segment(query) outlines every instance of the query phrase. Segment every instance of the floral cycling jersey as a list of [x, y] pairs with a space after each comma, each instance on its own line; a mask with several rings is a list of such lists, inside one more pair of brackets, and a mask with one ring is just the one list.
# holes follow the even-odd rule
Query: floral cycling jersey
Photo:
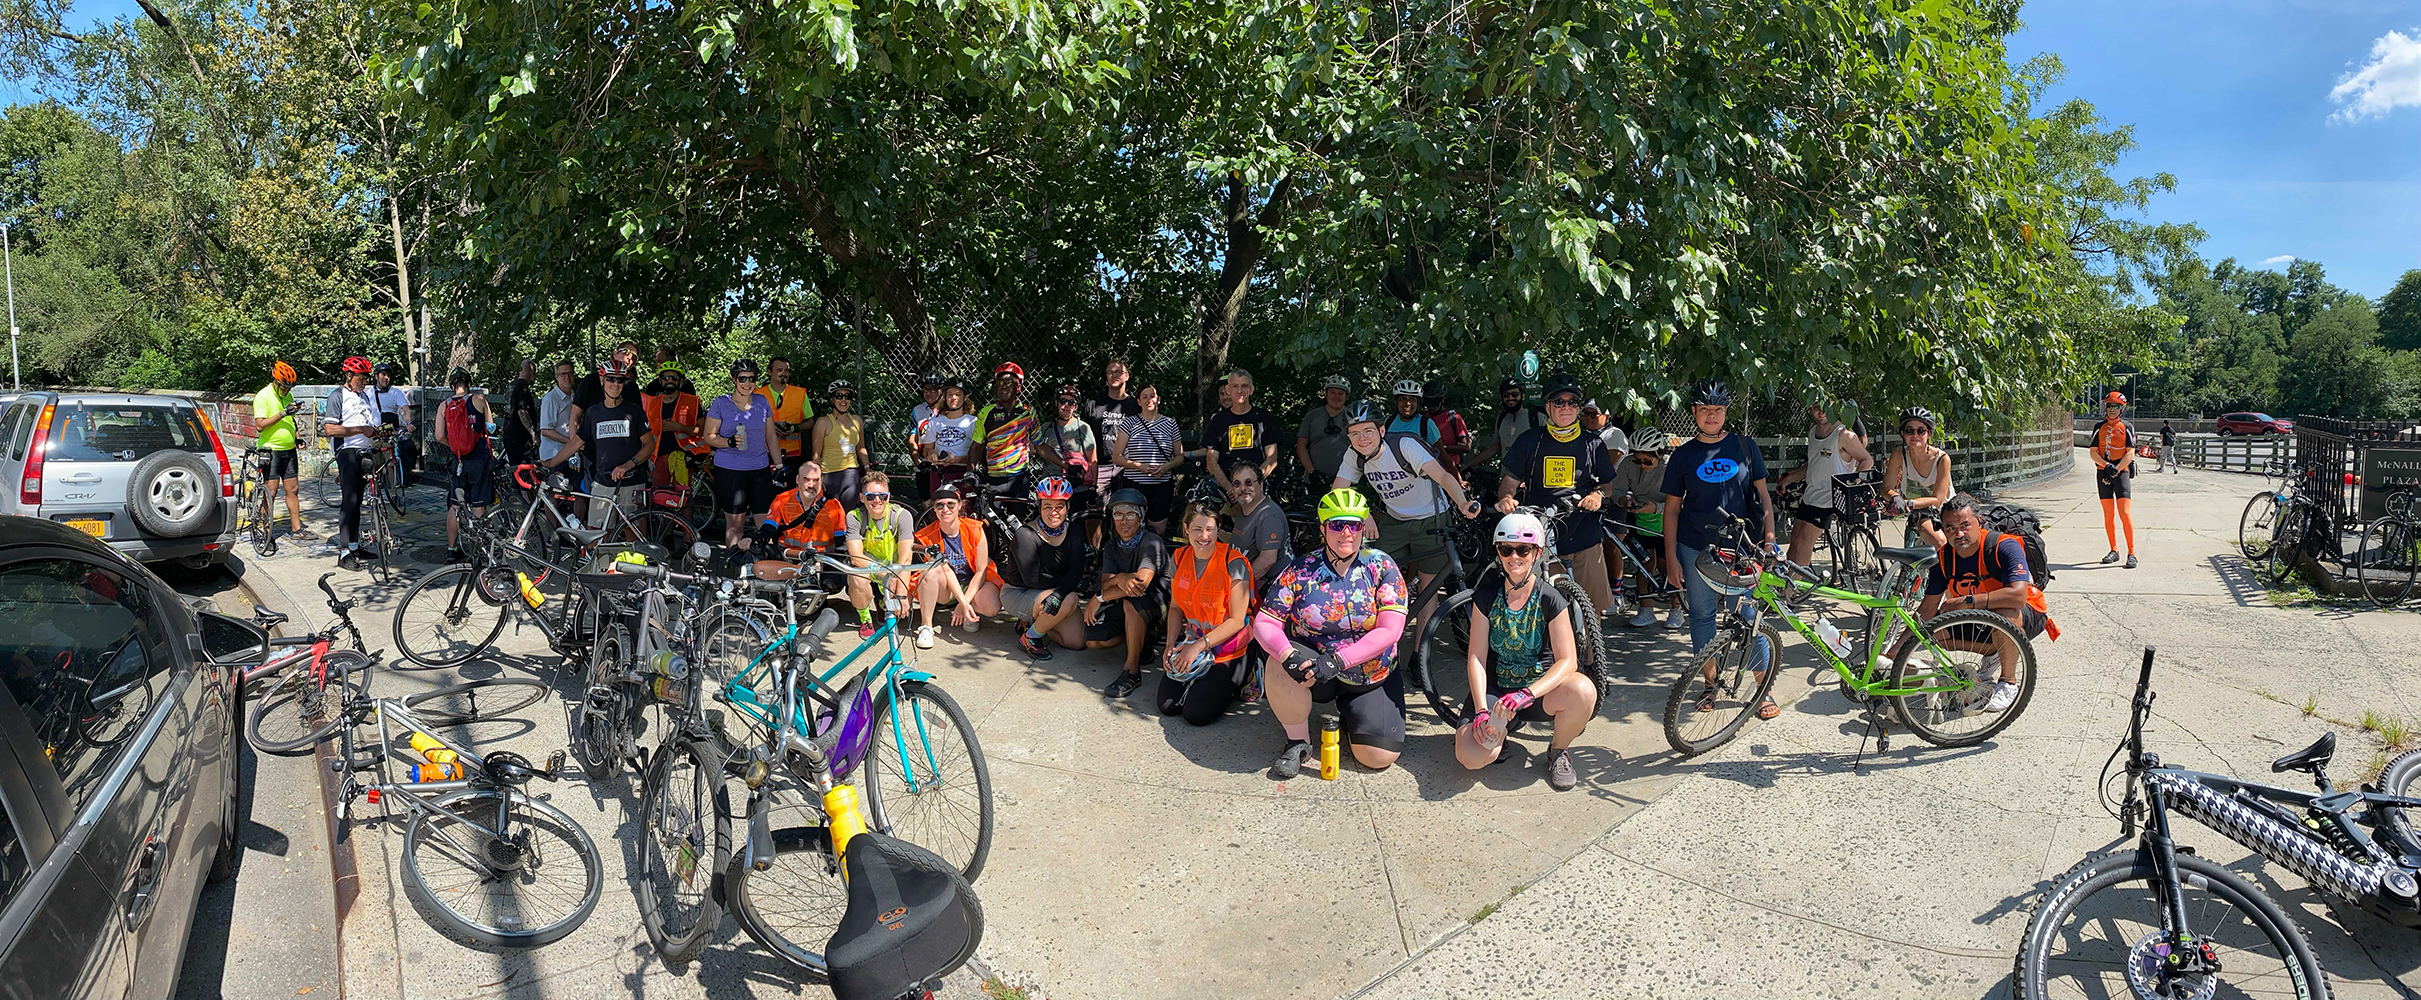
[[[1331, 567], [1325, 549], [1300, 558], [1277, 574], [1262, 607], [1285, 623], [1288, 634], [1324, 654], [1339, 650], [1377, 627], [1383, 611], [1406, 612], [1409, 595], [1399, 568], [1388, 555], [1368, 546], [1360, 551], [1341, 576]], [[1337, 677], [1343, 683], [1359, 686], [1384, 682], [1392, 672], [1397, 647], [1391, 643], [1377, 659], [1347, 666]]]

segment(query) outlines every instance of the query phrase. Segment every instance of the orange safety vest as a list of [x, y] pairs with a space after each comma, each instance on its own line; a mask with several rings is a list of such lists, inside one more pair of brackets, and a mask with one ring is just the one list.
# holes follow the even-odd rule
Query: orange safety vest
[[[846, 532], [846, 518], [837, 499], [826, 498], [813, 519], [786, 530], [781, 539], [787, 548], [825, 551], [836, 535]], [[785, 526], [805, 513], [797, 500], [797, 489], [792, 489], [779, 494], [770, 506], [769, 521]]]
[[[1939, 563], [1948, 582], [1944, 595], [1946, 599], [1985, 594], [2008, 588], [2000, 578], [1999, 545], [2003, 539], [2016, 539], [2015, 535], [1988, 531], [1981, 545], [1973, 557], [1961, 557], [1953, 546], [1945, 545], [1938, 549]], [[2055, 641], [2061, 631], [2050, 618], [2044, 593], [2039, 585], [2029, 583], [2026, 604], [2045, 616], [2045, 634]], [[1962, 558], [1970, 560], [1969, 565], [1962, 567]]]
[[[1230, 618], [1228, 605], [1231, 563], [1244, 563], [1244, 574], [1249, 595], [1251, 575], [1249, 561], [1227, 543], [1215, 543], [1207, 568], [1196, 574], [1197, 560], [1190, 545], [1180, 547], [1172, 557], [1175, 566], [1171, 589], [1172, 604], [1183, 613], [1188, 622], [1206, 632]], [[1228, 662], [1245, 655], [1249, 628], [1230, 639], [1216, 651], [1214, 662]]]
[[2104, 464], [2116, 463], [2133, 450], [2134, 437], [2131, 429], [2121, 418], [2111, 417], [2106, 419], [2096, 428], [2094, 450]]
[[[699, 398], [694, 394], [683, 392], [672, 394], [671, 420], [694, 427], [701, 426]], [[651, 427], [661, 435], [666, 416], [664, 403], [666, 394], [647, 394], [645, 408]], [[704, 455], [709, 451], [701, 438], [694, 434], [685, 432], [674, 434], [674, 442], [680, 450], [695, 455]]]
[[[961, 516], [959, 520], [958, 534], [965, 557], [971, 562], [983, 538], [983, 523], [975, 519]], [[916, 544], [938, 548], [944, 544], [938, 520], [921, 525], [914, 534]], [[1006, 585], [997, 571], [999, 555], [995, 554], [991, 567], [987, 569], [985, 580], [997, 585]]]

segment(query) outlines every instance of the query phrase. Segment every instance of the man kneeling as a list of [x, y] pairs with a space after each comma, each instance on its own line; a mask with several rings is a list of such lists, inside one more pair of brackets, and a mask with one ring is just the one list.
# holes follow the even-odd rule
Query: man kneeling
[[[2060, 632], [2050, 619], [2041, 590], [2033, 581], [2022, 538], [2016, 535], [1988, 531], [1981, 522], [1972, 496], [1961, 493], [1943, 503], [1941, 526], [1950, 543], [1940, 548], [1938, 560], [1929, 572], [1919, 618], [1929, 620], [1939, 613], [1973, 608], [1993, 611], [2019, 625], [2029, 640], [2047, 630], [2054, 640]], [[1982, 711], [1993, 714], [2007, 710], [2020, 693], [2017, 672], [2021, 661], [2008, 634], [1971, 624], [1944, 629], [1934, 637], [1946, 649], [1986, 653], [1982, 667], [1998, 676]]]

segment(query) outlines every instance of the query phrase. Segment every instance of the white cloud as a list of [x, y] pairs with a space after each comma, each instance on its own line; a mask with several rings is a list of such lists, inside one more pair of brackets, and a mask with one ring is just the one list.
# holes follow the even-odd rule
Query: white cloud
[[2387, 114], [2401, 106], [2421, 106], [2421, 28], [2411, 36], [2392, 30], [2374, 42], [2369, 62], [2339, 81], [2329, 96], [2343, 107], [2331, 117], [2330, 121], [2351, 122]]
[[2260, 266], [2267, 268], [2283, 267], [2294, 262], [2299, 259], [2292, 255], [2280, 255], [2261, 260]]

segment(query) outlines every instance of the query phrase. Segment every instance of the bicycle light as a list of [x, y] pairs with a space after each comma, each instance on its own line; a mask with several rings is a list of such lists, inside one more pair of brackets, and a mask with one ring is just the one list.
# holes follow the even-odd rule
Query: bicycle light
[[379, 805], [381, 802], [381, 790], [376, 787], [365, 788], [365, 797], [368, 804], [373, 805]]

